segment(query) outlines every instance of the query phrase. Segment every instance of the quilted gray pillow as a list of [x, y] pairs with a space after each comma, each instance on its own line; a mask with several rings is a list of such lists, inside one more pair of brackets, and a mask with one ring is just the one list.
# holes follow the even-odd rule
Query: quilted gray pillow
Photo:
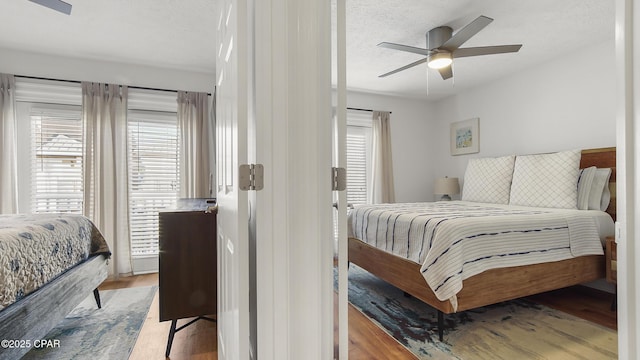
[[611, 168], [603, 168], [601, 169], [596, 169], [596, 171], [591, 190], [590, 191], [588, 202], [588, 209], [593, 210], [597, 210], [606, 211], [609, 205], [610, 201], [610, 192], [608, 184], [611, 174]]
[[581, 154], [581, 150], [573, 150], [548, 154], [517, 156], [515, 162], [512, 186], [510, 196], [510, 204], [537, 207], [558, 208], [577, 209], [577, 184]]
[[463, 191], [461, 199], [465, 201], [479, 202], [501, 204], [509, 204], [510, 190], [514, 166], [515, 155], [496, 158], [488, 158], [470, 159], [467, 166], [464, 177]]

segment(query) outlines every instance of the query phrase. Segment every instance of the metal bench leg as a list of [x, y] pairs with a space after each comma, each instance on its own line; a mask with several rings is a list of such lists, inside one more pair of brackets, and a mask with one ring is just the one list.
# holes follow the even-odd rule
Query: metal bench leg
[[94, 296], [98, 309], [101, 309], [101, 301], [99, 291], [96, 287], [93, 292]]

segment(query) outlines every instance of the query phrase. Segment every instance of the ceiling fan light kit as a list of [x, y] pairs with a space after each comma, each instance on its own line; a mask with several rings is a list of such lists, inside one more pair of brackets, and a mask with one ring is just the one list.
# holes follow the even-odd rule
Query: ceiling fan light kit
[[454, 34], [452, 28], [447, 26], [442, 26], [429, 30], [426, 34], [426, 38], [427, 48], [421, 48], [386, 42], [382, 42], [377, 46], [418, 54], [425, 56], [424, 58], [402, 67], [379, 76], [380, 77], [385, 77], [410, 68], [426, 62], [429, 68], [436, 69], [445, 80], [453, 77], [452, 63], [454, 58], [468, 57], [486, 55], [518, 52], [522, 46], [521, 44], [515, 45], [507, 45], [461, 48], [459, 47], [493, 21], [490, 17], [480, 16]]
[[451, 65], [453, 61], [452, 57], [450, 52], [446, 52], [442, 51], [444, 52], [439, 52], [429, 56], [427, 63], [428, 67], [434, 69], [441, 69]]

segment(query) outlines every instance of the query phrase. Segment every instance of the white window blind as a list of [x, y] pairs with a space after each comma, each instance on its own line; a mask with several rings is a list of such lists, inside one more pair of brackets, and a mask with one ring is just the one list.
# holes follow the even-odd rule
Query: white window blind
[[132, 258], [158, 255], [158, 211], [174, 207], [179, 189], [178, 166], [178, 134], [177, 117], [175, 113], [152, 111], [130, 110], [128, 114], [130, 190], [129, 189], [131, 246]]
[[61, 81], [42, 80], [16, 77], [16, 115], [18, 119], [18, 175], [21, 180], [18, 185], [20, 208], [34, 213], [47, 212], [61, 212], [82, 213], [82, 182], [82, 131], [81, 110], [82, 94], [78, 84]]
[[347, 158], [347, 202], [352, 205], [363, 204], [367, 203], [369, 189], [370, 169], [372, 122], [371, 114], [367, 112], [362, 112], [348, 111], [347, 116], [346, 152]]
[[33, 104], [30, 111], [31, 129], [31, 151], [32, 155], [31, 178], [31, 212], [36, 213], [72, 213], [81, 214], [83, 205], [83, 151], [81, 107], [71, 105]]

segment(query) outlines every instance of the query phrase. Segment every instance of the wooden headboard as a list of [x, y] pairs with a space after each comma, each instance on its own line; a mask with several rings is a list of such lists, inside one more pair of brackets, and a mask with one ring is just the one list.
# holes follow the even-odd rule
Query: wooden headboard
[[592, 166], [595, 166], [599, 168], [612, 168], [611, 176], [609, 182], [609, 187], [611, 195], [611, 200], [609, 206], [606, 211], [608, 213], [612, 216], [613, 220], [616, 221], [616, 149], [614, 146], [609, 148], [602, 148], [582, 150], [581, 162], [580, 163], [580, 168], [584, 168]]

